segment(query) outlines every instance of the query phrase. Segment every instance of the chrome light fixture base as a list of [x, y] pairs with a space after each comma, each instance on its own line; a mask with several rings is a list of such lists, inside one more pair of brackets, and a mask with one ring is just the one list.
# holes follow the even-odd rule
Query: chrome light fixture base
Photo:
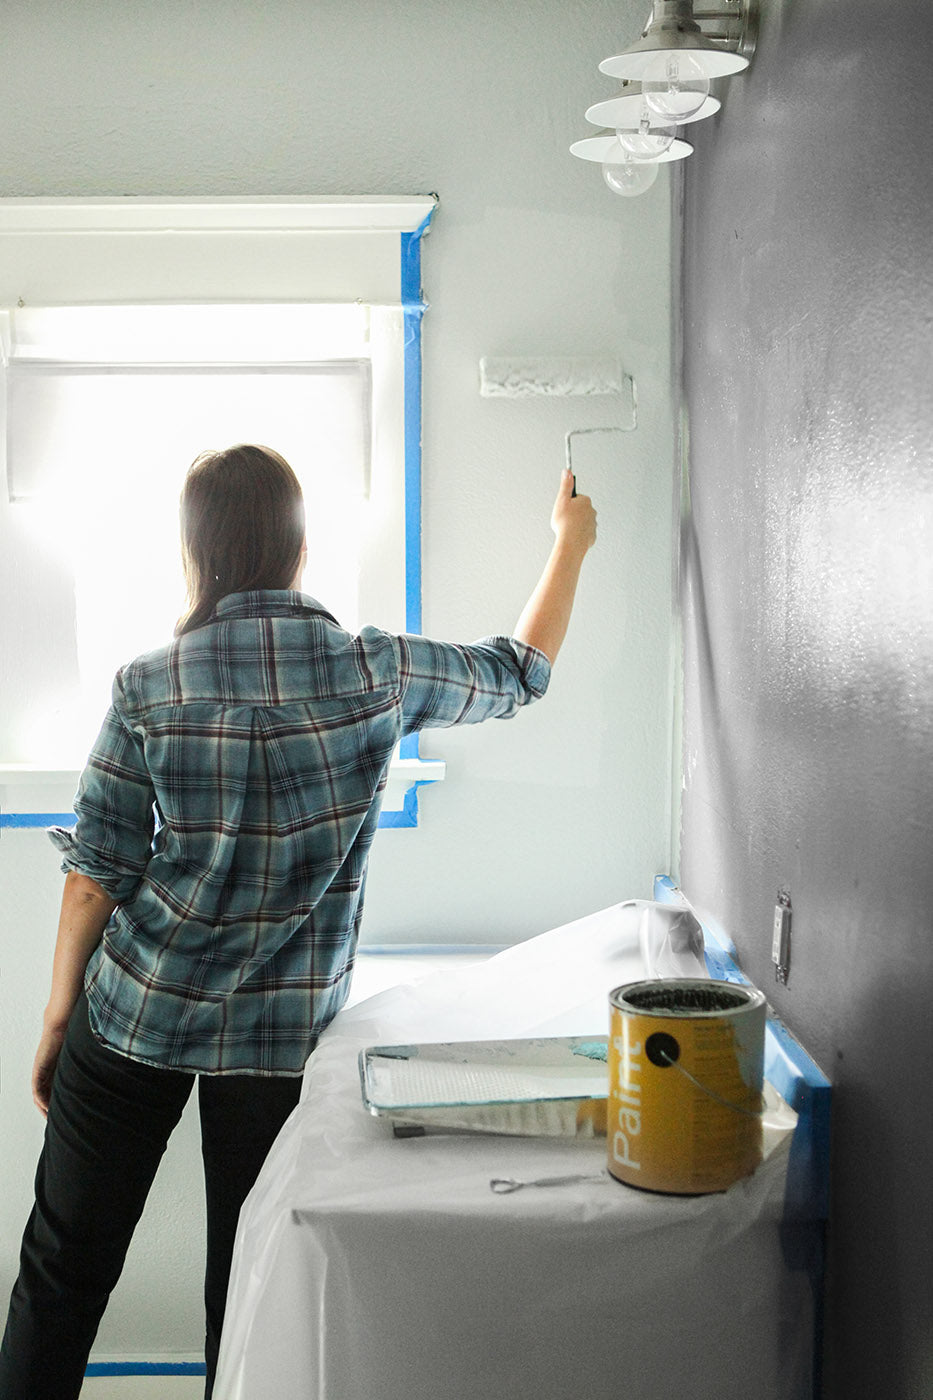
[[[675, 138], [667, 149], [651, 155], [651, 133], [670, 138], [677, 127], [714, 115], [722, 104], [710, 92], [710, 81], [745, 70], [757, 42], [759, 0], [695, 0], [710, 7], [695, 12], [693, 0], [653, 0], [652, 13], [640, 38], [624, 52], [601, 62], [599, 71], [622, 79], [622, 91], [588, 107], [585, 120], [604, 129], [594, 135], [575, 142], [569, 149], [577, 158], [602, 163], [605, 180], [616, 194], [639, 194], [650, 182], [609, 179], [617, 169], [627, 173], [634, 159], [641, 169], [683, 159], [694, 151], [691, 143]], [[626, 140], [630, 133], [638, 139], [633, 143]]]
[[695, 13], [692, 0], [654, 0], [652, 15], [641, 37], [621, 54], [606, 59], [598, 66], [601, 72], [617, 77], [638, 80], [652, 61], [665, 52], [687, 52], [702, 68], [708, 78], [727, 76], [747, 68], [757, 37], [758, 0], [711, 0], [716, 7]]

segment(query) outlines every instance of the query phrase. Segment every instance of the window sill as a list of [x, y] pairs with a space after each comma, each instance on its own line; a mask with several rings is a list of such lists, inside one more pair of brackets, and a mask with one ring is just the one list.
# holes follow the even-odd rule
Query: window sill
[[[82, 769], [13, 763], [0, 765], [0, 827], [32, 827], [53, 824], [67, 824], [73, 821], [73, 814], [69, 811]], [[400, 827], [413, 825], [413, 798], [421, 784], [443, 781], [446, 774], [445, 761], [408, 757], [393, 759], [390, 768], [380, 821], [383, 826]]]
[[417, 824], [417, 810], [413, 803], [418, 788], [423, 784], [443, 781], [446, 775], [446, 763], [441, 760], [428, 760], [415, 757], [397, 758], [391, 762], [380, 818], [380, 825], [397, 827]]

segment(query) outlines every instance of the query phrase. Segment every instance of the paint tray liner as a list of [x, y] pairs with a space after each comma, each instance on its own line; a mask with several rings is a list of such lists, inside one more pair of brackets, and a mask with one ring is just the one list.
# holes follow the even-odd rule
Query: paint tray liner
[[360, 1052], [359, 1063], [363, 1104], [374, 1115], [388, 1117], [398, 1129], [428, 1128], [542, 1136], [592, 1135], [608, 1093], [607, 1036], [578, 1036], [373, 1046]]

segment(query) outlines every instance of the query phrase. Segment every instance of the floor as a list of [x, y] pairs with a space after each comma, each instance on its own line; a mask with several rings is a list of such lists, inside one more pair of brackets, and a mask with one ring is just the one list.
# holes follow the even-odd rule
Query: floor
[[204, 1389], [204, 1378], [196, 1376], [154, 1376], [141, 1377], [107, 1376], [86, 1379], [81, 1390], [81, 1400], [202, 1400]]

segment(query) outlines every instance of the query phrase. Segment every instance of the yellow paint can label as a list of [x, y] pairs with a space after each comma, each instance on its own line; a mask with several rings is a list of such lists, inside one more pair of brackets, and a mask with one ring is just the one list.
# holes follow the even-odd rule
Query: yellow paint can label
[[694, 979], [670, 979], [625, 984], [610, 993], [609, 1086], [607, 1121], [608, 1171], [620, 1181], [649, 1190], [682, 1194], [719, 1192], [755, 1170], [761, 1159], [761, 1114], [766, 1006], [764, 994], [749, 985]]

